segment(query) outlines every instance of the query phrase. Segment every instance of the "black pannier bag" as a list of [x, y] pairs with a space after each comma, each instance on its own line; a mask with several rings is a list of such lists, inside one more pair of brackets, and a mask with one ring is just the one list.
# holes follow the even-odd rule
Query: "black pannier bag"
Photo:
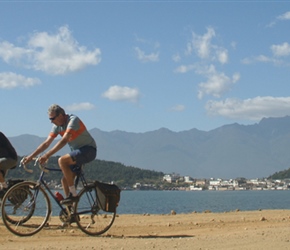
[[120, 200], [120, 195], [121, 191], [118, 186], [114, 184], [110, 184], [104, 183], [97, 181], [95, 181], [95, 185], [97, 192], [98, 200], [102, 210], [109, 212], [115, 212]]
[[[28, 196], [29, 190], [28, 186], [23, 186], [22, 189], [15, 189], [8, 198], [9, 201], [14, 205], [20, 205], [26, 200]], [[8, 187], [9, 188], [10, 188], [15, 185], [19, 183], [24, 181], [25, 180], [17, 179], [11, 179], [7, 181]]]

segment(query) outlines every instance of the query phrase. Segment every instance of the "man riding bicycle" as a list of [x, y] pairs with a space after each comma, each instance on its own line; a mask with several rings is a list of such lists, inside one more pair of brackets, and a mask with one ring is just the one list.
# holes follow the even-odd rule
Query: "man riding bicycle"
[[52, 129], [45, 141], [39, 145], [35, 151], [23, 159], [23, 163], [26, 164], [48, 148], [54, 139], [59, 135], [63, 137], [51, 149], [39, 158], [40, 164], [44, 164], [49, 158], [51, 156], [57, 152], [67, 144], [71, 147], [71, 152], [62, 156], [58, 159], [58, 163], [63, 173], [62, 184], [64, 192], [67, 197], [62, 202], [62, 204], [70, 204], [78, 200], [76, 189], [74, 185], [74, 180], [78, 171], [80, 171], [82, 164], [84, 164], [92, 161], [96, 158], [97, 150], [97, 146], [95, 141], [91, 135], [90, 135], [82, 121], [76, 116], [71, 114], [71, 115], [66, 114], [63, 108], [58, 105], [54, 104], [49, 107], [48, 112], [49, 119], [53, 124]]

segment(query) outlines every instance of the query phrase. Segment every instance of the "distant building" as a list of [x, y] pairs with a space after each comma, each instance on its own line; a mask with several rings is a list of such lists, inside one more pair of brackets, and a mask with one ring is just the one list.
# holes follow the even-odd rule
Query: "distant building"
[[140, 189], [141, 185], [141, 183], [137, 183], [133, 185], [133, 188], [136, 189]]
[[198, 186], [206, 186], [207, 182], [207, 180], [205, 179], [198, 179], [195, 181], [195, 185]]
[[176, 182], [180, 177], [180, 175], [178, 174], [168, 174], [164, 176], [163, 179], [165, 181], [170, 182], [168, 183]]
[[184, 182], [187, 183], [193, 183], [193, 179], [189, 176], [184, 176]]

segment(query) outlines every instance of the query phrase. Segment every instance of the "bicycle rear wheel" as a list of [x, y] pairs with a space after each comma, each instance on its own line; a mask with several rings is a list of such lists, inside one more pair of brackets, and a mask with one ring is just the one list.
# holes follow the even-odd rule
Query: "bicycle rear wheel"
[[40, 185], [34, 182], [25, 181], [15, 185], [8, 190], [2, 200], [2, 205], [1, 209], [2, 215], [2, 219], [5, 225], [9, 231], [16, 235], [21, 236], [30, 236], [35, 234], [43, 228], [47, 222], [51, 213], [51, 204], [48, 195]]
[[86, 186], [80, 191], [79, 196], [79, 201], [75, 203], [74, 209], [75, 213], [75, 219], [78, 226], [84, 233], [94, 236], [102, 234], [106, 232], [112, 225], [115, 219], [116, 212], [106, 212], [101, 210], [100, 206], [98, 206], [96, 190], [94, 186]]

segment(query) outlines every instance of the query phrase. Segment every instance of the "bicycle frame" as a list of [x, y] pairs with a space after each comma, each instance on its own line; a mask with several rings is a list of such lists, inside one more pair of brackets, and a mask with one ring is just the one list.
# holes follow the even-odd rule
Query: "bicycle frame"
[[[66, 206], [63, 206], [60, 202], [55, 196], [43, 178], [45, 173], [49, 171], [54, 171], [61, 172], [61, 169], [47, 167], [43, 167], [40, 175], [38, 181], [37, 179], [37, 183], [40, 183], [40, 185], [43, 185], [45, 189], [50, 195], [60, 208], [63, 212], [65, 212], [67, 211]], [[76, 175], [75, 182], [75, 186], [76, 188], [80, 180], [82, 184], [84, 188], [85, 187], [87, 186], [87, 182], [85, 178], [82, 169], [80, 173]], [[36, 200], [38, 193], [38, 191], [37, 191], [34, 198], [36, 198], [33, 200]]]

